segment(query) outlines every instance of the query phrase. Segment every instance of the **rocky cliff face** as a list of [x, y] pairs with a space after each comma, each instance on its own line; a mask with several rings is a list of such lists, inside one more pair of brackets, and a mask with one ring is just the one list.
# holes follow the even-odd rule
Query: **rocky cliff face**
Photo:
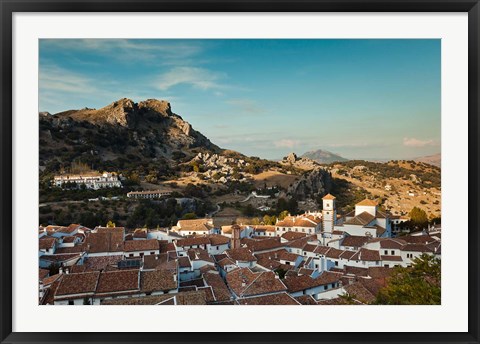
[[[175, 160], [181, 157], [193, 157], [200, 151], [218, 153], [222, 150], [180, 117], [172, 111], [170, 103], [162, 100], [150, 99], [137, 103], [129, 99], [123, 98], [99, 109], [86, 108], [78, 110], [71, 110], [51, 115], [47, 113], [39, 113], [40, 129], [40, 161], [46, 164], [53, 159], [59, 160], [60, 164], [64, 164], [86, 155], [95, 156], [86, 160], [101, 161], [113, 161], [117, 159], [124, 159], [129, 154], [140, 161], [151, 161], [157, 159], [165, 159], [170, 163], [175, 164]], [[61, 148], [62, 152], [56, 157], [49, 153]]]
[[304, 174], [301, 178], [291, 185], [288, 189], [287, 194], [301, 201], [310, 199], [314, 199], [319, 196], [323, 196], [331, 188], [332, 180], [329, 172], [322, 168], [316, 167], [311, 171]]

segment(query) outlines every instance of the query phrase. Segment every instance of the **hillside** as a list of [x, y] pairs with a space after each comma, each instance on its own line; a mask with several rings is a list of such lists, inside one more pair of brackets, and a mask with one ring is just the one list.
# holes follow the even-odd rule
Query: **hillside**
[[414, 161], [426, 163], [437, 167], [441, 167], [441, 153], [438, 153], [433, 155], [415, 158]]
[[395, 160], [384, 163], [378, 163], [359, 160], [354, 160], [346, 162], [329, 164], [328, 168], [333, 178], [343, 180], [371, 194], [373, 198], [377, 198], [383, 205], [387, 209], [391, 210], [393, 214], [397, 215], [406, 214], [415, 206], [422, 208], [431, 216], [440, 216], [441, 212], [441, 172], [439, 168], [432, 165], [420, 162], [401, 160]]
[[51, 115], [47, 113], [39, 113], [40, 139], [40, 169], [57, 173], [62, 167], [66, 167], [73, 161], [81, 161], [98, 170], [130, 170], [137, 169], [139, 165], [148, 170], [157, 169], [168, 174], [168, 170], [179, 160], [189, 160], [199, 152], [207, 152], [216, 153], [221, 152], [220, 148], [212, 143], [203, 135], [199, 132], [194, 130], [190, 124], [177, 115], [173, 113], [169, 102], [150, 99], [137, 104], [130, 100], [123, 98], [100, 109], [91, 109], [71, 110]]
[[328, 151], [320, 149], [318, 149], [318, 150], [306, 152], [300, 157], [304, 158], [308, 158], [317, 162], [321, 164], [327, 164], [335, 162], [341, 162], [349, 160], [338, 155]]

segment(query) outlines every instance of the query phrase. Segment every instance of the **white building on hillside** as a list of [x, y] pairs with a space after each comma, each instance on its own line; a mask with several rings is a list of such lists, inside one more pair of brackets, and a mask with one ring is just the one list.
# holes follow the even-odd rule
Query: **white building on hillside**
[[72, 174], [60, 175], [54, 176], [53, 185], [57, 187], [63, 187], [67, 184], [72, 185], [76, 185], [77, 188], [80, 188], [82, 184], [88, 189], [98, 190], [99, 189], [105, 188], [122, 187], [121, 181], [119, 179], [116, 173], [105, 172], [101, 174], [97, 172], [89, 172], [91, 173], [79, 174]]

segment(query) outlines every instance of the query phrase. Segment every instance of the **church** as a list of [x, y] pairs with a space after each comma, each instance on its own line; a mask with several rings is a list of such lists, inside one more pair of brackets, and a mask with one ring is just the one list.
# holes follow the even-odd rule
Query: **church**
[[380, 210], [377, 203], [371, 199], [366, 199], [356, 204], [354, 210], [341, 217], [337, 216], [335, 200], [337, 199], [331, 194], [328, 194], [323, 197], [322, 224], [322, 234], [323, 238], [334, 238], [338, 235], [344, 236], [346, 234], [353, 236], [363, 236], [375, 238], [384, 237], [391, 237], [391, 221], [388, 213]]

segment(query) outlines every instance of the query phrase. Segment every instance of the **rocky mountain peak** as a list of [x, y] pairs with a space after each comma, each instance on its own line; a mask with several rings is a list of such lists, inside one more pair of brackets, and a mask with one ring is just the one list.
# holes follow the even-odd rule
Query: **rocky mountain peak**
[[150, 99], [145, 100], [139, 103], [139, 108], [145, 108], [153, 110], [167, 116], [172, 116], [173, 114], [171, 109], [171, 105], [168, 101], [164, 100]]

